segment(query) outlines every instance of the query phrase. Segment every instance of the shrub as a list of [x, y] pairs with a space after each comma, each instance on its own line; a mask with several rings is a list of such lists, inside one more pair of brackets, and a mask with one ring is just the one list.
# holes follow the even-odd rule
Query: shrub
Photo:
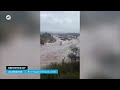
[[75, 62], [77, 59], [79, 62], [80, 58], [80, 49], [74, 45], [73, 44], [70, 48], [72, 52], [68, 54], [68, 58], [73, 62]]

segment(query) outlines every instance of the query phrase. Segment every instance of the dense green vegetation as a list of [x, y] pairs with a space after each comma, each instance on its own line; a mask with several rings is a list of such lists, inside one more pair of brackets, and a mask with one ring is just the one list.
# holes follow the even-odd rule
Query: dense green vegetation
[[60, 64], [54, 63], [53, 63], [45, 68], [46, 69], [58, 69], [59, 70], [59, 74], [58, 75], [48, 74], [50, 75], [45, 74], [47, 75], [43, 74], [41, 75], [41, 79], [79, 79], [80, 73], [79, 74], [80, 69], [79, 71], [80, 66], [79, 68], [80, 65], [78, 64], [80, 64], [78, 60], [77, 62], [71, 62], [65, 63], [65, 62]]
[[45, 33], [47, 32], [40, 34], [40, 44], [44, 45], [44, 44], [48, 42], [48, 43], [52, 43], [56, 41], [56, 39], [49, 33]]

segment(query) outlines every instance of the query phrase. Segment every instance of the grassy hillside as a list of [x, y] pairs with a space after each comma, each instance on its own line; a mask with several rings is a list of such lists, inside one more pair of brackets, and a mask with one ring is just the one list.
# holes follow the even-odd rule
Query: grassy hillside
[[79, 67], [80, 66], [79, 63], [80, 65], [79, 60], [78, 62], [74, 62], [64, 63], [59, 64], [55, 63], [53, 63], [45, 68], [46, 69], [58, 69], [59, 73], [58, 75], [53, 75], [51, 74], [52, 75], [48, 74], [50, 75], [45, 74], [47, 75], [43, 74], [41, 75], [41, 79], [79, 79], [80, 77], [79, 78], [80, 75], [79, 70], [80, 72]]

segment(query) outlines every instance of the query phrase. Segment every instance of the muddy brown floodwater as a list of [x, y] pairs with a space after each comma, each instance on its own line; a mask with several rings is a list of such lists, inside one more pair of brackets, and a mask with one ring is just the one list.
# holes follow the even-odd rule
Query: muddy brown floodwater
[[53, 43], [48, 43], [45, 45], [41, 45], [40, 50], [40, 66], [43, 67], [50, 64], [51, 63], [55, 62], [59, 63], [63, 61], [61, 60], [63, 60], [65, 56], [65, 60], [67, 60], [67, 56], [70, 51], [70, 47], [71, 45], [75, 45], [79, 47], [80, 46], [80, 42], [79, 39], [73, 39], [69, 41], [62, 41], [62, 45], [60, 45], [61, 40], [57, 37], [55, 36], [53, 37], [55, 37], [57, 41]]

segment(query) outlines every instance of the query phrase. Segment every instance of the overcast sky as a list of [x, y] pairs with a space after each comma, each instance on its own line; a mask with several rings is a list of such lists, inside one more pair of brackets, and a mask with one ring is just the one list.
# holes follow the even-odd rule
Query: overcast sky
[[40, 14], [40, 31], [43, 32], [60, 32], [67, 33], [72, 32], [79, 33], [80, 31], [80, 12], [78, 11], [41, 11]]

